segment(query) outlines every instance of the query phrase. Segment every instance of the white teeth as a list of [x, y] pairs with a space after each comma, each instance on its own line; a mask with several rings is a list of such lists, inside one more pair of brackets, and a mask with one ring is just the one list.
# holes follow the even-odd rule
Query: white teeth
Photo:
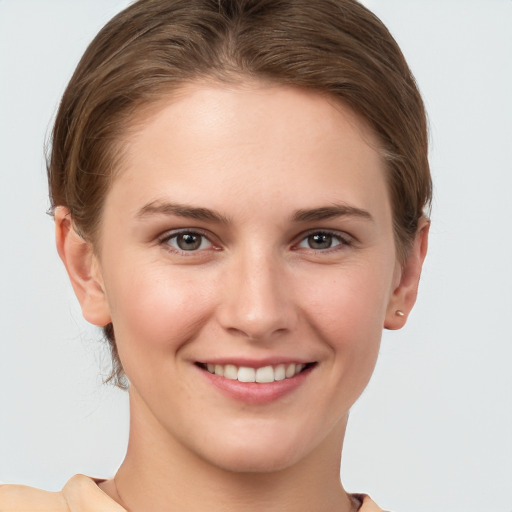
[[284, 380], [286, 376], [285, 371], [285, 367], [282, 363], [281, 365], [278, 365], [274, 370], [274, 379], [277, 381]]
[[256, 373], [254, 368], [244, 367], [240, 367], [238, 370], [238, 380], [241, 382], [255, 382]]
[[289, 364], [286, 368], [285, 376], [288, 378], [292, 377], [295, 373], [296, 367], [296, 365], [292, 363], [293, 364]]
[[224, 368], [223, 376], [228, 379], [233, 380], [237, 380], [238, 375], [238, 371], [236, 366], [232, 365], [226, 365]]
[[263, 383], [267, 383], [274, 382], [274, 370], [272, 366], [265, 366], [267, 367], [262, 367], [257, 369], [256, 372], [256, 382]]
[[274, 367], [269, 365], [255, 369], [251, 367], [238, 367], [232, 364], [221, 365], [217, 364], [216, 365], [208, 363], [206, 367], [209, 372], [216, 375], [224, 377], [231, 380], [237, 380], [241, 382], [250, 383], [256, 382], [259, 383], [269, 383], [282, 380], [293, 377], [302, 371], [306, 365], [301, 363], [279, 364]]

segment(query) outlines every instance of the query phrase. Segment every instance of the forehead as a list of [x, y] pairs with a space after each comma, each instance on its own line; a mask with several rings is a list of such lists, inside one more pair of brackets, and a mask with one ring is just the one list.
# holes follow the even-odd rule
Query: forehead
[[386, 215], [389, 208], [384, 172], [385, 164], [378, 148], [378, 141], [364, 121], [348, 108], [326, 95], [297, 88], [259, 83], [250, 83], [234, 85], [196, 83], [187, 85], [156, 103], [139, 118], [135, 128], [125, 142], [124, 156], [110, 195], [130, 195], [133, 208], [170, 193], [175, 201], [195, 202], [221, 211], [238, 203], [248, 204], [248, 199], [258, 199], [260, 205], [285, 205], [301, 202], [300, 208], [315, 207], [315, 202], [330, 203], [347, 202], [381, 205], [380, 215]]

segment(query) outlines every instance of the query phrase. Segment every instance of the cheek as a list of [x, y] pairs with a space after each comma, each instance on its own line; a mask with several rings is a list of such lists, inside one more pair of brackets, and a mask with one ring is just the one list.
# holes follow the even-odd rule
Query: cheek
[[331, 365], [332, 385], [339, 388], [341, 380], [346, 391], [351, 388], [354, 401], [368, 383], [377, 359], [387, 306], [392, 286], [392, 274], [381, 267], [375, 266], [358, 272], [353, 268], [345, 271], [341, 270], [334, 275], [317, 276], [314, 286], [304, 287], [301, 294], [308, 299], [302, 312], [317, 334], [328, 347], [333, 357], [329, 359]]
[[310, 277], [299, 293], [305, 298], [305, 312], [320, 331], [325, 332], [331, 340], [344, 344], [356, 339], [364, 342], [368, 334], [382, 331], [387, 306], [391, 291], [391, 272], [381, 268], [368, 269], [351, 269], [335, 269], [331, 272], [320, 274], [314, 277]]
[[141, 361], [161, 358], [167, 352], [175, 352], [195, 334], [207, 320], [212, 306], [210, 288], [206, 276], [200, 277], [196, 271], [191, 277], [190, 269], [170, 272], [171, 268], [167, 266], [155, 267], [142, 263], [133, 268], [141, 268], [140, 272], [133, 272], [131, 277], [122, 278], [120, 273], [115, 273], [106, 284], [116, 338], [121, 359], [126, 371], [130, 363], [128, 359]]

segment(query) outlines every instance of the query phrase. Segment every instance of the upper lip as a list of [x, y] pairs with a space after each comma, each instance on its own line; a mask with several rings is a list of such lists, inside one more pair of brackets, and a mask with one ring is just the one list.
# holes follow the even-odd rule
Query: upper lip
[[224, 357], [206, 358], [196, 362], [201, 364], [226, 365], [230, 364], [239, 367], [259, 368], [267, 366], [276, 366], [282, 364], [306, 364], [315, 362], [314, 360], [297, 357], [283, 357], [278, 356], [272, 357], [258, 359], [242, 357]]

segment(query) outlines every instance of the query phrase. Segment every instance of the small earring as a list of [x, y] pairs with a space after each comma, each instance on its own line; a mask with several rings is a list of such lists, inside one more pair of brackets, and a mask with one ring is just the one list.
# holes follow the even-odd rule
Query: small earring
[[405, 316], [405, 313], [404, 312], [400, 310], [396, 310], [395, 313], [396, 316], [403, 317]]

